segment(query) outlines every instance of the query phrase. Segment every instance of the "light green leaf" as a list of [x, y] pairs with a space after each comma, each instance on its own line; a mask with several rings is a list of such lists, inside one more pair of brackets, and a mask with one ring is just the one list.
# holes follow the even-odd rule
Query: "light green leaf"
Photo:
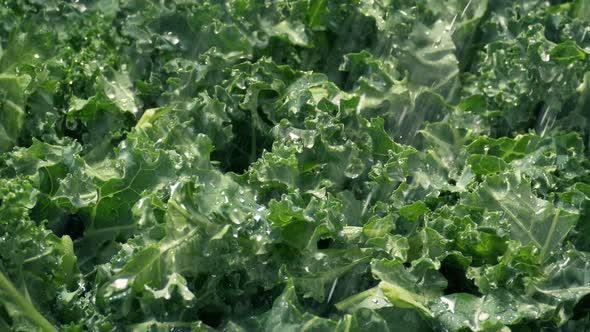
[[466, 195], [463, 203], [490, 212], [500, 212], [510, 225], [510, 236], [524, 245], [531, 243], [538, 249], [543, 260], [550, 258], [576, 223], [578, 219], [578, 213], [564, 210], [556, 207], [550, 202], [536, 197], [533, 193], [529, 182], [513, 174], [507, 174], [490, 176], [471, 194]]

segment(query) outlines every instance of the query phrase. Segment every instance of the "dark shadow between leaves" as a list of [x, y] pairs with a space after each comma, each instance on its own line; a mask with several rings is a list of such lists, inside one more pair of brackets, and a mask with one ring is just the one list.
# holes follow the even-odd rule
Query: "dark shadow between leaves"
[[462, 293], [467, 293], [472, 294], [477, 296], [481, 296], [481, 295], [473, 281], [466, 278], [466, 273], [456, 261], [451, 257], [447, 257], [442, 261], [440, 270], [438, 271], [448, 280], [448, 285], [444, 292], [446, 296], [446, 294]]

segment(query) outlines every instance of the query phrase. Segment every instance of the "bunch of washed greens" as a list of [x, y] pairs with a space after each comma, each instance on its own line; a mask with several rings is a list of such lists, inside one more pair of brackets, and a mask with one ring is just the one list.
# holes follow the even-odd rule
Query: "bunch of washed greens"
[[494, 0], [201, 0], [75, 0], [3, 0], [0, 11], [0, 331], [386, 331], [582, 331], [590, 328], [590, 5], [588, 1]]

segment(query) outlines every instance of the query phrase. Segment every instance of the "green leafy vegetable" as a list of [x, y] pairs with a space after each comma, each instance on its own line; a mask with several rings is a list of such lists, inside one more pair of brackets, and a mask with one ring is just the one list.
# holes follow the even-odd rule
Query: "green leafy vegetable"
[[590, 161], [590, 22], [588, 1], [498, 0], [343, 0], [63, 1], [7, 0], [0, 7], [0, 330], [5, 331], [488, 331], [581, 331], [590, 329]]

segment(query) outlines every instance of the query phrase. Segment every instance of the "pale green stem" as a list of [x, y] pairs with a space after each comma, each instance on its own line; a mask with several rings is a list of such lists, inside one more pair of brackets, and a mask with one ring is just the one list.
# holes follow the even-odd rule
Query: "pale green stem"
[[22, 311], [23, 315], [29, 319], [32, 322], [39, 326], [43, 331], [48, 332], [57, 332], [58, 330], [42, 315], [39, 312], [30, 301], [23, 297], [8, 278], [0, 271], [0, 289], [6, 293]]

